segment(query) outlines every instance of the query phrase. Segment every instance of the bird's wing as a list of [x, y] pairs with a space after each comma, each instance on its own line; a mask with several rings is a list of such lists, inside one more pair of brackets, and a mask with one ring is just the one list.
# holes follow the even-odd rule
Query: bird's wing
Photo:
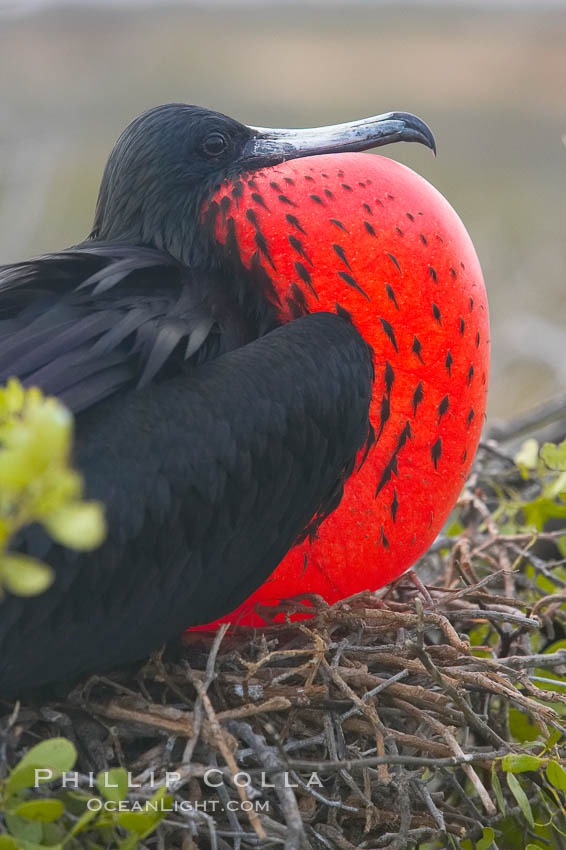
[[[0, 267], [0, 383], [17, 376], [26, 385], [37, 385], [46, 392], [58, 395], [74, 412], [82, 411], [126, 386], [143, 386], [168, 369], [171, 375], [188, 359], [198, 362], [243, 342], [229, 304], [222, 303], [218, 310], [218, 286], [210, 273], [192, 272], [166, 253], [146, 247], [117, 243], [86, 243], [76, 248], [42, 257], [25, 263]], [[229, 327], [219, 328], [219, 314]]]
[[0, 693], [121, 663], [141, 657], [189, 625], [207, 622], [233, 609], [267, 578], [296, 540], [317, 525], [340, 501], [345, 481], [370, 432], [369, 411], [373, 373], [371, 354], [363, 338], [347, 320], [322, 312], [289, 323], [182, 376], [109, 399], [83, 414], [78, 436], [77, 463], [85, 476], [89, 496], [105, 501], [110, 535], [100, 549], [86, 556], [56, 546], [40, 531], [28, 534], [24, 548], [56, 566], [56, 583], [43, 595], [28, 600], [5, 596], [0, 619]]

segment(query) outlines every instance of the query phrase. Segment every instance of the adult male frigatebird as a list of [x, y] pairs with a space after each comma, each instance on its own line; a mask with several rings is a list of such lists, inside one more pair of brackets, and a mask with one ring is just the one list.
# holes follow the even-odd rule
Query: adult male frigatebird
[[[75, 248], [0, 269], [0, 381], [15, 376], [61, 398], [77, 416], [76, 464], [85, 476], [87, 495], [106, 503], [109, 539], [95, 552], [80, 555], [53, 544], [39, 527], [29, 528], [17, 545], [56, 567], [54, 586], [35, 599], [6, 596], [0, 605], [0, 694], [5, 694], [140, 658], [188, 625], [210, 621], [234, 608], [267, 578], [293, 544], [302, 539], [324, 541], [325, 518], [339, 505], [345, 487], [371, 466], [373, 503], [399, 470], [399, 451], [414, 438], [407, 425], [393, 434], [395, 400], [402, 416], [406, 414], [408, 385], [424, 361], [416, 334], [406, 372], [377, 349], [374, 366], [368, 342], [376, 349], [375, 326], [400, 358], [406, 342], [363, 287], [379, 281], [393, 309], [403, 310], [411, 297], [380, 275], [377, 263], [361, 281], [352, 270], [367, 248], [346, 254], [339, 235], [350, 230], [341, 218], [355, 216], [344, 170], [346, 159], [355, 173], [360, 160], [385, 161], [353, 152], [403, 139], [435, 147], [425, 123], [403, 112], [330, 127], [295, 131], [247, 127], [221, 114], [193, 106], [171, 104], [145, 112], [123, 131], [104, 172], [91, 236]], [[438, 423], [459, 416], [465, 404], [457, 353], [444, 369], [457, 374], [453, 404], [433, 404]], [[435, 397], [422, 380], [410, 389], [414, 412]], [[433, 305], [432, 320], [444, 328], [461, 295], [452, 295], [452, 304]], [[380, 237], [377, 205], [374, 224], [358, 209], [356, 218], [372, 240]], [[427, 460], [437, 470], [442, 439], [432, 434]], [[441, 495], [445, 503], [466, 467], [462, 462]], [[340, 507], [371, 512], [357, 496]], [[470, 460], [479, 434], [471, 417]], [[340, 267], [338, 271], [324, 259], [328, 246]], [[362, 313], [351, 302], [352, 292], [365, 301]], [[465, 276], [453, 288], [468, 298]], [[309, 186], [321, 175], [323, 196]], [[376, 451], [380, 445], [392, 446], [386, 459]], [[316, 166], [296, 168], [305, 156]], [[382, 527], [372, 543], [386, 542]], [[458, 429], [453, 440], [464, 451]], [[400, 274], [399, 259], [387, 252]], [[466, 353], [468, 336], [459, 332]], [[336, 179], [344, 196], [336, 199]], [[300, 206], [308, 195], [309, 212]], [[377, 572], [374, 587], [384, 582]]]
[[76, 248], [1, 269], [0, 380], [13, 376], [57, 395], [78, 415], [76, 463], [86, 478], [87, 492], [107, 504], [109, 540], [94, 554], [75, 554], [52, 544], [40, 528], [32, 528], [20, 543], [21, 548], [50, 562], [57, 570], [53, 588], [34, 600], [6, 596], [0, 608], [0, 691], [5, 693], [140, 657], [186, 626], [221, 615], [241, 601], [270, 574], [292, 544], [336, 506], [358, 451], [368, 439], [372, 368], [368, 346], [345, 317], [323, 314], [284, 325], [265, 275], [252, 274], [221, 251], [201, 218], [202, 205], [225, 181], [296, 156], [343, 148], [361, 148], [402, 137], [432, 143], [427, 127], [411, 116], [393, 115], [343, 126], [329, 143], [326, 133], [298, 132], [285, 139], [205, 109], [174, 103], [148, 111], [133, 122], [117, 142], [103, 175], [92, 235]]

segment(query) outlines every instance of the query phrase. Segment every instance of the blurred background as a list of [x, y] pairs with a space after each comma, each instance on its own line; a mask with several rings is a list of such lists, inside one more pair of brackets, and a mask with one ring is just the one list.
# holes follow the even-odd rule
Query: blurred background
[[432, 125], [439, 146], [436, 161], [420, 146], [399, 145], [385, 151], [424, 175], [451, 201], [470, 231], [483, 267], [491, 303], [493, 360], [489, 413], [492, 421], [510, 417], [566, 389], [566, 149], [561, 138], [566, 134], [566, 0], [446, 2], [289, 2], [138, 2], [134, 0], [55, 3], [47, 0], [0, 0], [0, 263], [71, 245], [88, 234], [104, 162], [120, 130], [140, 111], [162, 102], [181, 101], [209, 106], [253, 125], [312, 126], [393, 110], [413, 111]]

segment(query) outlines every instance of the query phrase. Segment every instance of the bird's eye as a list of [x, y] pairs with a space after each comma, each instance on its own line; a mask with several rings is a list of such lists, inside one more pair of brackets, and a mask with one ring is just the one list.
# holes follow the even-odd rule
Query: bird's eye
[[218, 156], [226, 150], [228, 143], [224, 135], [218, 132], [213, 132], [206, 137], [203, 143], [203, 150], [206, 155], [212, 157]]

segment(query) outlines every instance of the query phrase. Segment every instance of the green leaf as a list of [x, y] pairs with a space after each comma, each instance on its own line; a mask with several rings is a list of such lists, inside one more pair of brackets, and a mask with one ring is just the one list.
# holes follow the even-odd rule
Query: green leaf
[[492, 788], [501, 812], [504, 816], [506, 813], [506, 806], [504, 796], [502, 790], [500, 781], [495, 768], [495, 761], [492, 765], [491, 777]]
[[60, 777], [63, 773], [72, 769], [77, 759], [77, 753], [73, 744], [65, 738], [52, 738], [41, 742], [28, 751], [12, 771], [6, 783], [6, 791], [12, 795], [15, 791], [36, 786]]
[[63, 845], [60, 843], [53, 844], [43, 841], [40, 843], [23, 840], [18, 846], [18, 850], [63, 850]]
[[14, 814], [6, 812], [5, 817], [6, 825], [10, 834], [14, 837], [19, 845], [23, 842], [29, 842], [40, 843], [43, 836], [43, 828], [41, 823], [21, 818]]
[[476, 850], [488, 850], [492, 845], [495, 838], [495, 834], [494, 830], [489, 827], [484, 827], [482, 833], [482, 837], [476, 844]]
[[523, 505], [523, 510], [527, 526], [533, 526], [539, 531], [543, 530], [544, 525], [547, 520], [555, 517], [562, 518], [566, 517], [566, 505], [558, 505], [552, 498], [541, 497], [528, 504]]
[[[16, 767], [19, 768], [30, 765], [39, 765], [43, 768], [52, 770], [58, 777], [63, 773], [72, 769], [77, 759], [77, 752], [72, 742], [65, 738], [61, 737], [55, 737], [43, 741], [36, 745], [28, 751], [20, 761]], [[41, 781], [50, 781], [46, 779]]]
[[21, 803], [16, 810], [16, 814], [20, 817], [26, 818], [30, 820], [44, 822], [51, 822], [61, 817], [64, 811], [64, 806], [59, 800], [53, 799], [45, 799], [43, 800], [32, 800]]
[[536, 439], [531, 438], [523, 442], [519, 451], [515, 456], [514, 461], [517, 466], [526, 470], [533, 470], [537, 468], [539, 453], [539, 445]]
[[101, 771], [97, 777], [97, 783], [100, 791], [106, 799], [117, 802], [125, 799], [129, 789], [127, 771], [122, 768], [116, 768], [106, 771]]
[[543, 591], [543, 594], [551, 594], [555, 593], [559, 591], [559, 587], [546, 576], [539, 574], [536, 579], [536, 587]]
[[537, 757], [525, 754], [511, 754], [504, 757], [502, 761], [502, 769], [507, 772], [514, 773], [519, 773], [529, 771], [537, 771], [541, 764], [541, 760]]
[[545, 443], [540, 451], [540, 456], [548, 468], [553, 470], [562, 471], [566, 471], [566, 439], [561, 444], [557, 445], [550, 443]]
[[23, 596], [32, 596], [42, 593], [53, 583], [54, 573], [50, 567], [35, 559], [25, 555], [17, 554], [5, 554], [0, 559], [0, 575], [3, 583], [9, 591], [16, 595]]
[[510, 731], [513, 737], [521, 743], [540, 740], [540, 729], [534, 724], [530, 723], [528, 717], [524, 712], [512, 707], [508, 713]]
[[481, 646], [486, 644], [490, 633], [491, 628], [489, 624], [487, 623], [477, 626], [470, 630], [469, 635], [470, 643], [472, 647], [477, 646]]
[[134, 833], [141, 839], [147, 837], [160, 823], [172, 806], [173, 801], [173, 797], [167, 794], [167, 790], [165, 786], [161, 786], [148, 801], [149, 804], [162, 803], [155, 811], [150, 809], [148, 804], [147, 811], [141, 812], [126, 812], [119, 815], [118, 820], [119, 825]]
[[106, 532], [106, 527], [102, 505], [97, 502], [90, 502], [82, 503], [76, 502], [62, 507], [42, 520], [47, 530], [56, 541], [71, 548], [81, 551], [89, 551], [100, 545], [104, 539]]
[[140, 837], [137, 833], [133, 832], [119, 845], [120, 850], [136, 850], [140, 840]]
[[566, 681], [564, 677], [555, 673], [554, 671], [541, 668], [535, 668], [534, 671], [537, 677], [540, 677], [547, 680], [544, 682], [535, 681], [533, 684], [540, 689], [564, 694], [566, 686]]
[[511, 792], [529, 825], [534, 829], [535, 827], [534, 819], [530, 804], [526, 795], [515, 775], [511, 773], [507, 773], [507, 783]]
[[[544, 649], [544, 653], [547, 654], [553, 653], [562, 650], [566, 650], [566, 639], [561, 639], [549, 645]], [[564, 661], [566, 664], [566, 651], [564, 654]]]
[[564, 501], [564, 493], [566, 490], [566, 472], [563, 472], [553, 480], [549, 481], [544, 487], [543, 494], [546, 497], [554, 499], [559, 497]]
[[553, 785], [557, 790], [566, 791], [566, 770], [557, 762], [553, 760], [550, 760], [546, 769], [546, 777], [551, 785]]
[[88, 824], [92, 820], [97, 816], [98, 812], [88, 809], [87, 809], [81, 816], [70, 831], [66, 839], [67, 842], [71, 838], [85, 829]]
[[19, 850], [18, 846], [12, 837], [6, 834], [2, 834], [0, 837], [0, 850]]
[[158, 823], [160, 819], [160, 814], [155, 812], [124, 812], [118, 815], [118, 821], [119, 825], [131, 832], [141, 835], [148, 830], [152, 830]]
[[456, 537], [463, 533], [464, 528], [461, 522], [457, 520], [455, 520], [449, 524], [446, 529], [446, 535], [450, 537]]
[[562, 737], [562, 733], [560, 729], [555, 729], [546, 741], [544, 749], [541, 755], [545, 754], [550, 750], [560, 741]]

